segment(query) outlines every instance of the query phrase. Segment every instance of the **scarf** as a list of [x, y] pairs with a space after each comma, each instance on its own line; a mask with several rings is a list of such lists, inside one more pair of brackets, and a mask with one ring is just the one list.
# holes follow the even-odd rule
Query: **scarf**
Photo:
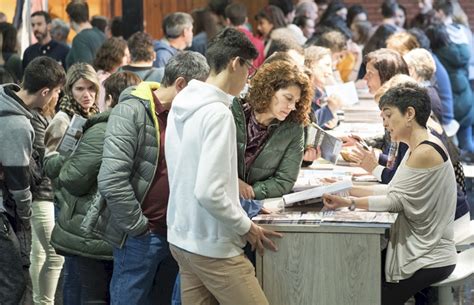
[[81, 116], [85, 118], [88, 118], [95, 114], [99, 113], [99, 110], [97, 105], [95, 104], [90, 108], [88, 112], [85, 111], [80, 105], [80, 104], [71, 97], [67, 95], [66, 95], [61, 98], [59, 109], [67, 114], [68, 116], [72, 118], [75, 114]]

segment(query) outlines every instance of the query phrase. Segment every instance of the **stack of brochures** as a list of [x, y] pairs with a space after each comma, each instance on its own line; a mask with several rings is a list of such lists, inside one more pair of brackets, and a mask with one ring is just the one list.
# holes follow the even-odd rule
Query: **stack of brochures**
[[368, 223], [389, 224], [393, 224], [397, 218], [397, 214], [393, 213], [383, 212], [351, 211], [345, 209], [341, 209], [343, 210], [315, 212], [287, 212], [271, 214], [262, 214], [258, 215], [251, 220], [258, 224], [310, 224], [333, 223]]

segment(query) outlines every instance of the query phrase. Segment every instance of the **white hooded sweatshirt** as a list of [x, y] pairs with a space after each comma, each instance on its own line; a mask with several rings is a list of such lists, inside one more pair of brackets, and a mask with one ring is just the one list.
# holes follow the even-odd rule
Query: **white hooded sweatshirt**
[[167, 214], [168, 236], [169, 243], [192, 253], [215, 258], [229, 258], [241, 254], [246, 241], [243, 237], [250, 229], [251, 221], [241, 207], [239, 200], [236, 141], [236, 130], [233, 116], [229, 108], [232, 101], [232, 97], [213, 85], [193, 80], [174, 99], [167, 121], [165, 153], [169, 176], [170, 194]]

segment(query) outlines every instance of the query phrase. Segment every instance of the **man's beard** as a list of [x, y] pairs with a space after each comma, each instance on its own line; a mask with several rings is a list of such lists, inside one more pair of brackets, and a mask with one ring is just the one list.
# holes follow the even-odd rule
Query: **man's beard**
[[39, 41], [43, 41], [46, 38], [47, 34], [47, 33], [38, 32], [34, 32], [34, 34], [35, 38]]

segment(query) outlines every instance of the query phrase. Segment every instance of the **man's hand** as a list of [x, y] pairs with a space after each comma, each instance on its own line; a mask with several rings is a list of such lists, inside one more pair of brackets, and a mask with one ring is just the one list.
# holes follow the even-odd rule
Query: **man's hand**
[[242, 198], [249, 200], [249, 199], [253, 199], [255, 198], [255, 194], [252, 186], [239, 179], [238, 181], [239, 183], [239, 193]]
[[281, 238], [283, 235], [280, 233], [273, 231], [267, 230], [259, 226], [252, 222], [250, 229], [245, 236], [246, 240], [251, 244], [252, 251], [256, 250], [259, 254], [259, 255], [263, 256], [264, 252], [264, 247], [273, 251], [277, 251], [278, 249], [276, 245], [269, 237], [277, 237]]

